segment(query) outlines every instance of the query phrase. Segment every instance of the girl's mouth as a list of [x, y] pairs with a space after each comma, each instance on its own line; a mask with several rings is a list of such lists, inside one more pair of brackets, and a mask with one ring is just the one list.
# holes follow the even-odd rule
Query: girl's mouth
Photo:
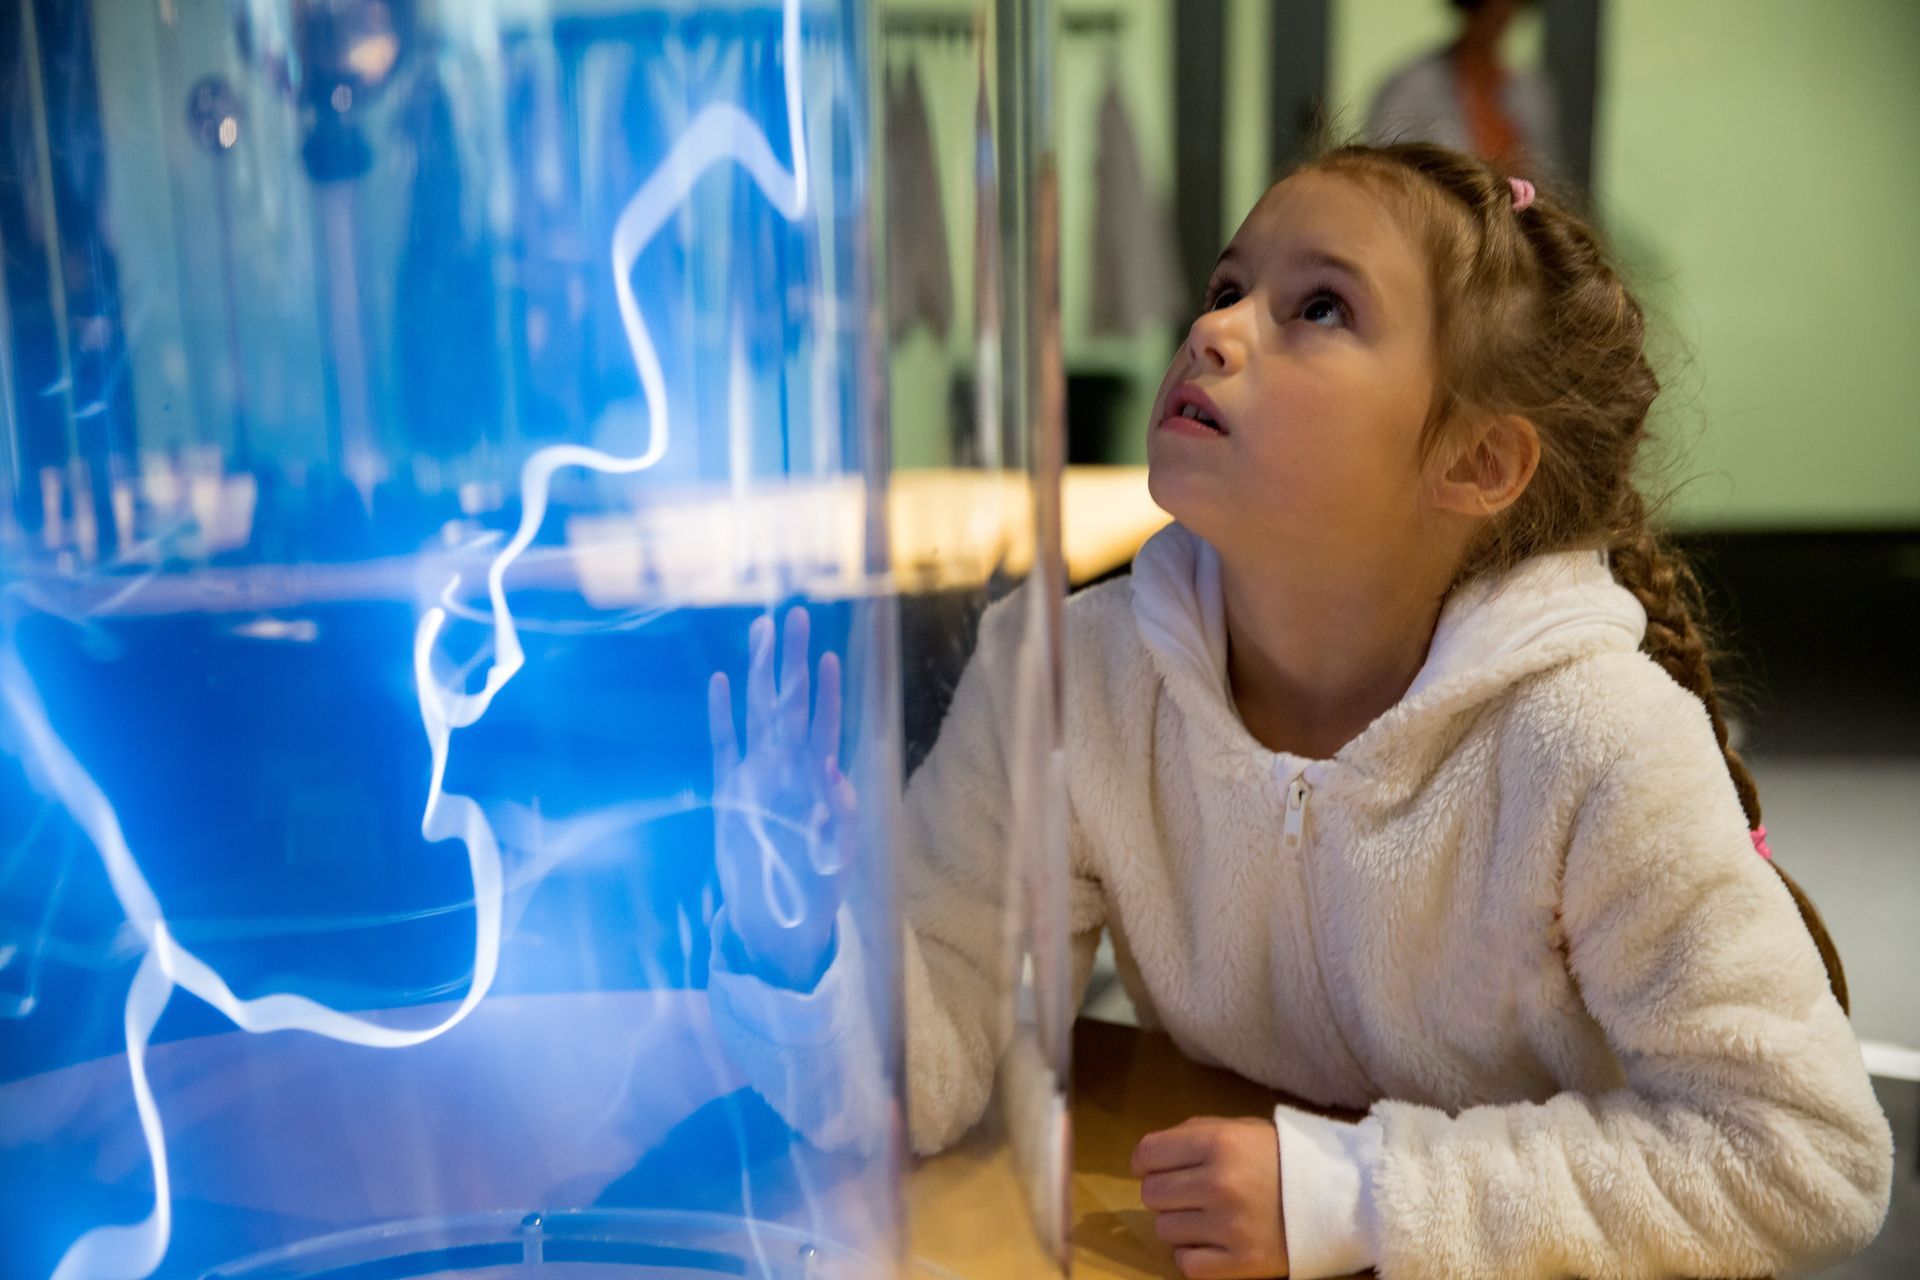
[[1161, 429], [1203, 438], [1222, 437], [1230, 434], [1223, 422], [1216, 406], [1197, 385], [1189, 382], [1180, 384], [1169, 397], [1164, 415], [1157, 425]]

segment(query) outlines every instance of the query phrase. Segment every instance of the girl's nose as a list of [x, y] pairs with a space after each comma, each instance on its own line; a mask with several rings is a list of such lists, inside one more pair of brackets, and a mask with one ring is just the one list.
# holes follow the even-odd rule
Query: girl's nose
[[1230, 306], [1201, 313], [1191, 324], [1187, 342], [1190, 355], [1203, 367], [1219, 372], [1231, 372], [1244, 361], [1245, 343], [1239, 331], [1244, 322], [1247, 305], [1244, 298]]

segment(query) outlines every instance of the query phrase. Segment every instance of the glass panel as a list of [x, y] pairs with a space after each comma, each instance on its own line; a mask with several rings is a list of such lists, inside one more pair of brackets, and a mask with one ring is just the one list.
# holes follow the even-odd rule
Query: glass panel
[[878, 56], [885, 183], [883, 230], [892, 422], [894, 563], [901, 586], [905, 794], [897, 876], [905, 920], [903, 966], [911, 1138], [920, 1157], [909, 1183], [913, 1253], [933, 1274], [1045, 1276], [1065, 1267], [1070, 1151], [1066, 1105], [1071, 1014], [1064, 788], [1059, 705], [1061, 425], [1051, 59], [1055, 20], [1051, 4], [1012, 1], [900, 3], [883, 5]]
[[[866, 1276], [890, 1270], [900, 1247], [892, 859], [898, 766], [897, 616], [886, 553], [886, 453], [869, 323], [867, 12], [827, 0], [633, 4], [580, 0], [170, 0], [142, 5], [26, 0], [1, 16], [0, 387], [6, 402], [0, 540], [0, 1273], [60, 1277], [555, 1274]], [[836, 918], [876, 944], [840, 986], [832, 1037], [753, 1043], [753, 1001]], [[829, 1135], [766, 1080], [786, 1068], [833, 1074], [864, 1109]]]

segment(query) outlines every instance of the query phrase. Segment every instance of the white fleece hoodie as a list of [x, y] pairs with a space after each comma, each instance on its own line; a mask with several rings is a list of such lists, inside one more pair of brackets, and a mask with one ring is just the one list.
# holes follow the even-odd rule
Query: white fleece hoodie
[[[1703, 706], [1638, 651], [1645, 615], [1593, 551], [1547, 555], [1458, 589], [1445, 605], [1424, 666], [1403, 698], [1328, 761], [1271, 752], [1250, 736], [1230, 704], [1218, 556], [1175, 525], [1144, 547], [1130, 576], [1076, 595], [1066, 606], [1066, 725], [1076, 994], [1084, 988], [1101, 928], [1112, 931], [1122, 980], [1145, 1025], [1163, 1027], [1186, 1053], [1308, 1100], [1370, 1112], [1357, 1127], [1280, 1109], [1283, 1202], [1293, 1274], [1304, 1279], [1376, 1265], [1382, 1278], [1758, 1276], [1815, 1267], [1860, 1248], [1880, 1229], [1891, 1189], [1891, 1135], [1816, 951], [1784, 887], [1757, 856]], [[952, 1143], [983, 1113], [1006, 1033], [993, 904], [1008, 784], [1000, 746], [1013, 711], [989, 677], [1017, 641], [1011, 611], [991, 608], [936, 745], [908, 788], [902, 879], [910, 1136], [922, 1152]], [[833, 1143], [876, 1130], [877, 1049], [856, 1006], [861, 942], [843, 911], [837, 959], [812, 993], [779, 992], [733, 970], [717, 944], [711, 986], [717, 1025], [757, 1088], [801, 1131]]]

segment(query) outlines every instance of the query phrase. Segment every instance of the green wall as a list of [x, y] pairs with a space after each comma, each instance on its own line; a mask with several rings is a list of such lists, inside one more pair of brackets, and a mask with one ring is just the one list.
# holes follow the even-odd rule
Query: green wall
[[1686, 522], [1730, 526], [1920, 526], [1920, 289], [1920, 5], [1910, 0], [1687, 0], [1610, 0], [1595, 181], [1602, 210], [1650, 302], [1667, 322], [1669, 351], [1690, 352], [1694, 363], [1665, 362], [1674, 396], [1661, 422], [1684, 453], [1679, 472], [1700, 477], [1682, 493], [1676, 512]]

